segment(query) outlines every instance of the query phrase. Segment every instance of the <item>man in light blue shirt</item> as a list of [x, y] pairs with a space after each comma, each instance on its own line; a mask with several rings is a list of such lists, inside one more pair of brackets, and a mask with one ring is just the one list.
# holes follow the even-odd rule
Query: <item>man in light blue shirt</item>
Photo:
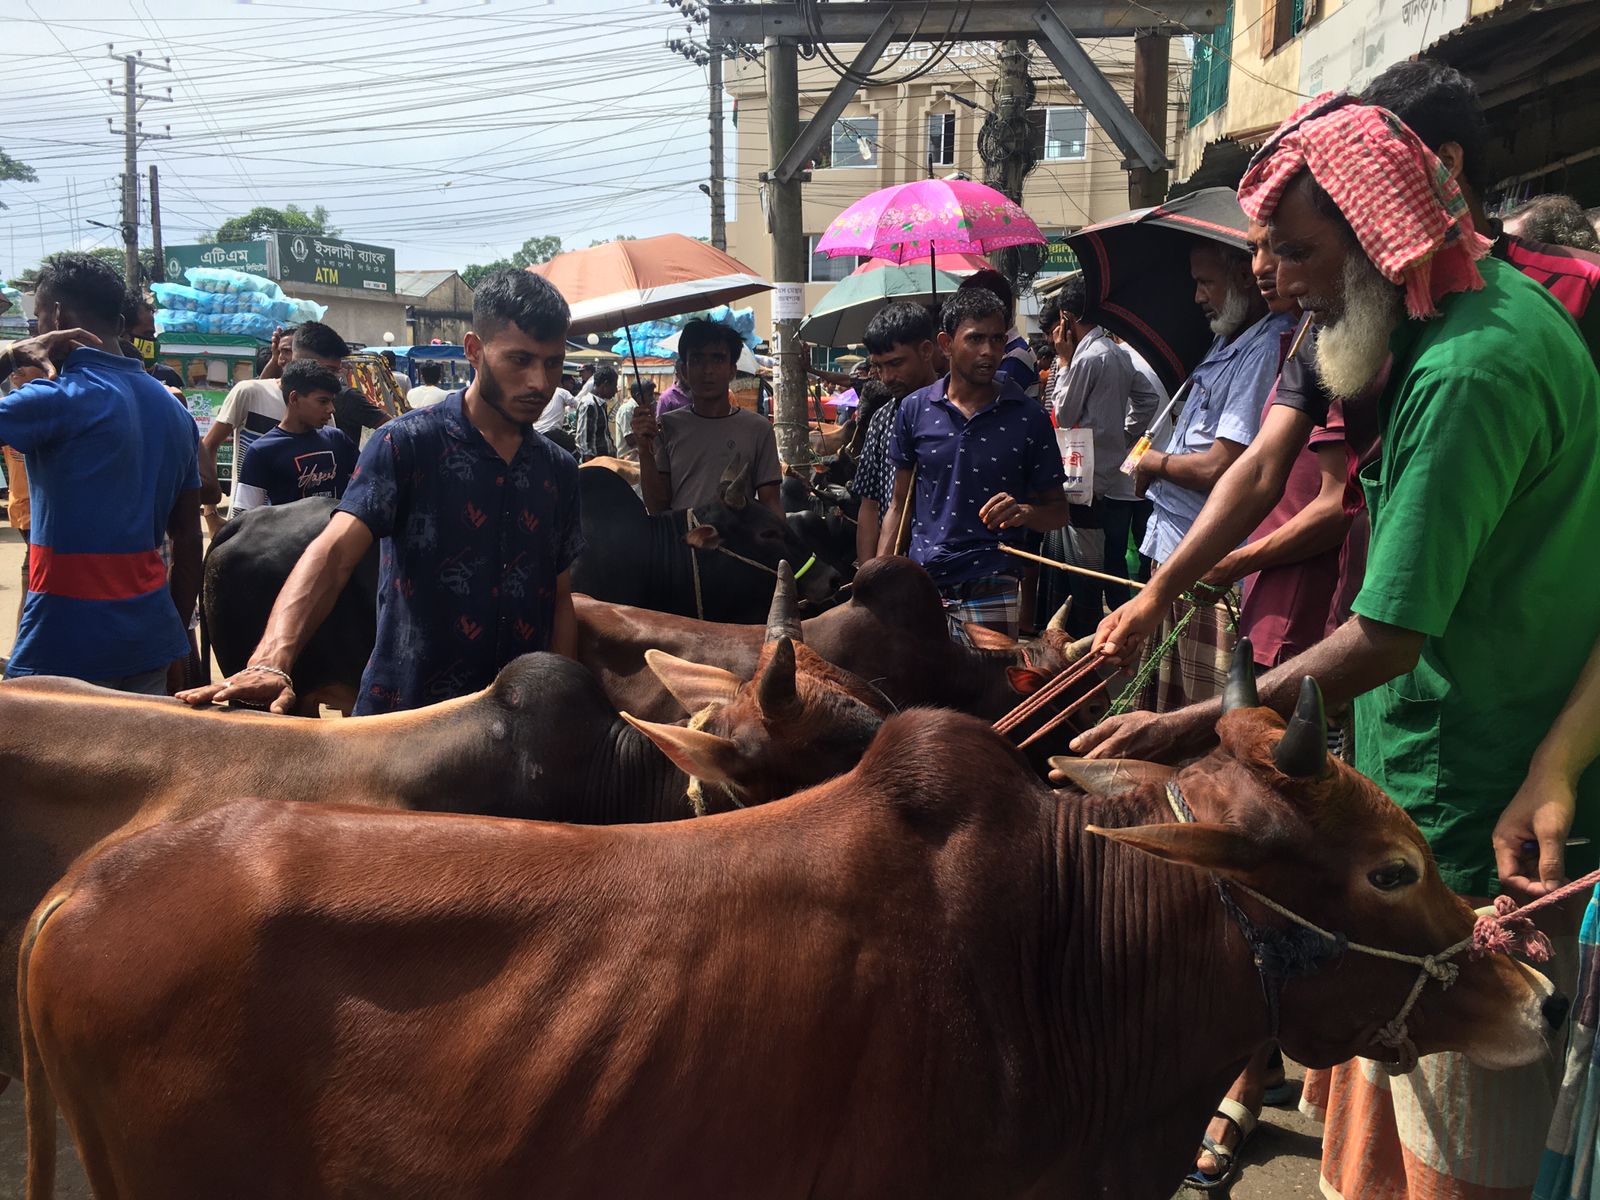
[[1283, 358], [1283, 338], [1293, 330], [1293, 314], [1271, 315], [1254, 281], [1247, 252], [1212, 242], [1201, 242], [1191, 251], [1191, 270], [1196, 286], [1196, 298], [1217, 337], [1205, 359], [1193, 370], [1181, 411], [1163, 448], [1144, 455], [1135, 482], [1154, 504], [1141, 552], [1158, 566], [1172, 554], [1199, 514], [1213, 485], [1256, 436], [1262, 410]]
[[[1183, 406], [1162, 449], [1147, 452], [1138, 465], [1134, 485], [1152, 501], [1153, 510], [1140, 551], [1158, 570], [1190, 530], [1212, 488], [1256, 436], [1263, 407], [1278, 372], [1296, 318], [1292, 314], [1272, 315], [1254, 279], [1248, 252], [1213, 242], [1197, 242], [1191, 253], [1191, 273], [1196, 285], [1195, 297], [1217, 338], [1204, 360], [1192, 372]], [[1226, 611], [1218, 605], [1202, 604], [1188, 621], [1172, 652], [1165, 656], [1143, 706], [1159, 713], [1216, 697], [1225, 686], [1233, 639], [1226, 629]], [[1190, 605], [1181, 599], [1173, 604], [1160, 633], [1162, 637], [1187, 615]]]

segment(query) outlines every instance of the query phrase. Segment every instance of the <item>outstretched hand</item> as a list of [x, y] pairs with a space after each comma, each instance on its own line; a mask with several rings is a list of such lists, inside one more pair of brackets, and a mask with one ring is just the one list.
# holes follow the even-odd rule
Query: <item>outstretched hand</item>
[[1531, 772], [1495, 825], [1491, 838], [1500, 882], [1507, 892], [1520, 899], [1529, 900], [1545, 896], [1565, 883], [1564, 855], [1566, 841], [1572, 827], [1576, 804], [1575, 785], [1568, 779]]
[[1069, 746], [1073, 752], [1088, 758], [1127, 758], [1160, 763], [1174, 763], [1203, 751], [1214, 738], [1214, 732], [1210, 725], [1195, 718], [1202, 709], [1195, 707], [1159, 714], [1137, 711], [1108, 718], [1075, 738]]
[[1148, 600], [1149, 592], [1141, 592], [1102, 619], [1094, 636], [1093, 650], [1103, 654], [1114, 664], [1123, 667], [1131, 667], [1138, 659], [1146, 641], [1160, 625], [1164, 609]]
[[218, 684], [207, 685], [178, 692], [176, 697], [195, 707], [233, 701], [270, 705], [270, 711], [279, 714], [291, 714], [298, 699], [292, 685], [275, 673], [254, 667], [246, 668]]

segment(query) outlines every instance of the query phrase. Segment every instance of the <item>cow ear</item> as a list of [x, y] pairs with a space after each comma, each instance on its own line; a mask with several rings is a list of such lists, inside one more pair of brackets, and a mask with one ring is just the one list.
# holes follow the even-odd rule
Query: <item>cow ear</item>
[[714, 703], [726, 703], [733, 699], [742, 683], [739, 677], [723, 669], [682, 659], [655, 648], [645, 651], [645, 659], [651, 671], [685, 710], [691, 715]]
[[1262, 863], [1265, 852], [1260, 842], [1229, 826], [1209, 823], [1180, 823], [1175, 822], [1122, 828], [1108, 828], [1091, 825], [1085, 826], [1088, 832], [1128, 846], [1164, 860], [1226, 875], [1241, 876], [1250, 874]]
[[1049, 759], [1051, 783], [1071, 783], [1090, 795], [1106, 798], [1116, 797], [1150, 784], [1165, 786], [1177, 773], [1175, 767], [1133, 759], [1087, 759], [1058, 756]]
[[646, 736], [681, 770], [691, 777], [706, 782], [727, 786], [736, 786], [732, 773], [739, 760], [738, 748], [733, 741], [702, 731], [679, 726], [643, 721], [623, 711], [622, 718]]
[[1045, 674], [1032, 668], [1012, 666], [1006, 669], [1007, 679], [1013, 691], [1025, 696], [1033, 694], [1048, 680]]
[[1014, 650], [1017, 645], [1016, 640], [997, 630], [970, 622], [963, 622], [963, 629], [969, 639], [975, 647], [984, 650]]
[[721, 535], [714, 525], [700, 524], [688, 530], [685, 534], [683, 539], [686, 544], [701, 549], [710, 550], [716, 548], [722, 541]]

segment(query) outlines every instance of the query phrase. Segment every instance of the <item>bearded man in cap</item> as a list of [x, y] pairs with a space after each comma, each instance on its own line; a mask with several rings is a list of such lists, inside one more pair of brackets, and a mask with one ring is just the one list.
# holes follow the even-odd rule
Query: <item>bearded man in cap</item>
[[[1349, 623], [1260, 681], [1261, 703], [1288, 713], [1303, 675], [1318, 677], [1332, 701], [1355, 701], [1357, 764], [1418, 822], [1431, 847], [1433, 862], [1402, 862], [1350, 885], [1398, 896], [1432, 869], [1475, 906], [1486, 903], [1497, 879], [1491, 832], [1577, 678], [1585, 653], [1600, 633], [1600, 561], [1592, 552], [1600, 531], [1600, 380], [1573, 320], [1547, 291], [1489, 254], [1447, 169], [1397, 117], [1344, 96], [1324, 96], [1300, 109], [1259, 152], [1239, 190], [1246, 214], [1269, 226], [1280, 291], [1298, 299], [1320, 327], [1317, 372], [1335, 397], [1355, 397], [1393, 356], [1380, 404], [1382, 455], [1361, 472], [1373, 523], [1366, 578]], [[1408, 1068], [1389, 1079], [1375, 1061], [1356, 1059], [1332, 1072], [1322, 1170], [1324, 1191], [1347, 1200], [1480, 1200], [1527, 1195], [1533, 1184], [1556, 1083], [1556, 1061], [1489, 1075], [1452, 1053], [1409, 1064], [1403, 1030], [1378, 1027], [1372, 1056]], [[1207, 703], [1157, 717], [1139, 713], [1104, 724], [1074, 744], [1093, 756], [1175, 757], [1205, 748], [1219, 710]], [[1576, 833], [1600, 837], [1600, 771], [1590, 770], [1578, 784]], [[1547, 966], [1559, 986], [1571, 970], [1571, 939], [1557, 938], [1557, 959]], [[1593, 866], [1568, 858], [1573, 875]]]

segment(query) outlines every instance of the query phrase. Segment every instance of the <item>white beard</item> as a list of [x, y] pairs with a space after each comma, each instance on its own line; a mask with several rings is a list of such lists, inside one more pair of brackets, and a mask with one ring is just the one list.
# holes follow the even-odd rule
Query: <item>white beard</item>
[[1215, 317], [1209, 321], [1209, 327], [1215, 335], [1223, 337], [1232, 337], [1243, 329], [1249, 317], [1249, 303], [1238, 291], [1230, 289], [1222, 306]]
[[1389, 338], [1403, 318], [1403, 297], [1400, 289], [1388, 281], [1363, 253], [1352, 251], [1346, 259], [1344, 270], [1344, 296], [1337, 321], [1319, 328], [1316, 364], [1317, 374], [1330, 393], [1343, 400], [1355, 397], [1377, 375], [1389, 353]]

